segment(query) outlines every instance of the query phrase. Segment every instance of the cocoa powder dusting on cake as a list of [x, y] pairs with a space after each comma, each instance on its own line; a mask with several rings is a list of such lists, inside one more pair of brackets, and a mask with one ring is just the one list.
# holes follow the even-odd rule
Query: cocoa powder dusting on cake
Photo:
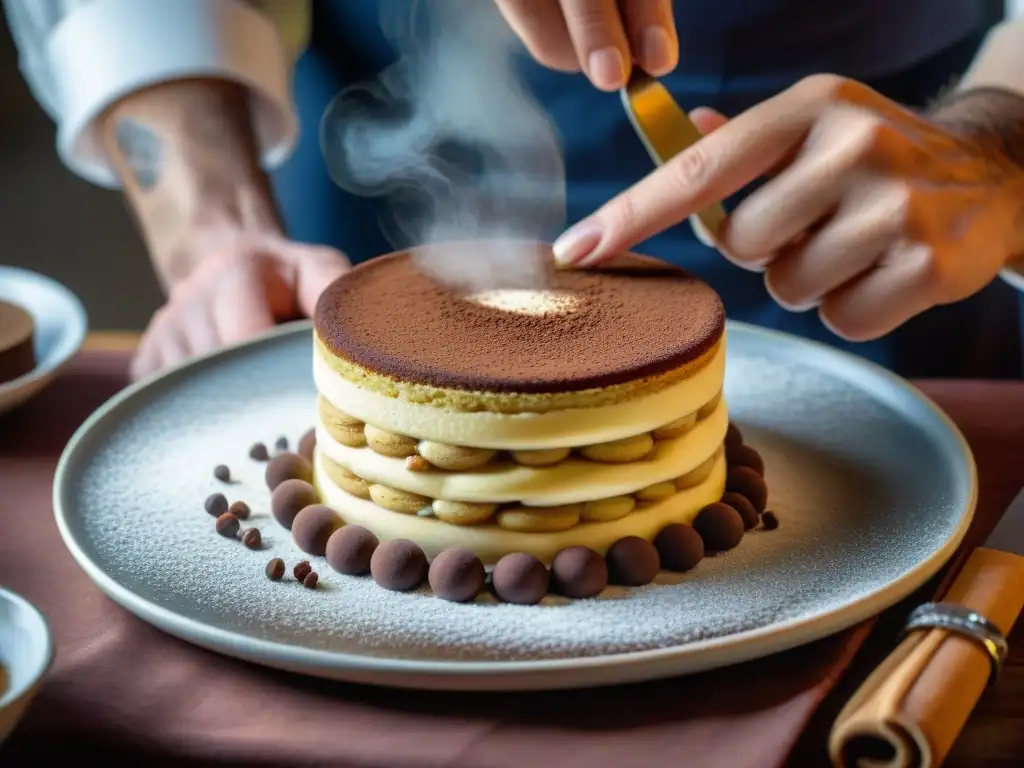
[[[630, 257], [621, 268], [561, 271], [548, 266], [548, 283], [537, 299], [539, 311], [509, 311], [454, 293], [419, 272], [407, 254], [396, 254], [369, 261], [343, 276], [322, 293], [315, 316], [317, 334], [332, 353], [378, 373], [413, 382], [454, 389], [544, 393], [604, 387], [670, 371], [700, 356], [715, 344], [723, 334], [725, 315], [720, 299], [709, 286], [683, 270], [643, 257]], [[548, 294], [560, 300], [549, 300], [550, 310], [542, 308]]]

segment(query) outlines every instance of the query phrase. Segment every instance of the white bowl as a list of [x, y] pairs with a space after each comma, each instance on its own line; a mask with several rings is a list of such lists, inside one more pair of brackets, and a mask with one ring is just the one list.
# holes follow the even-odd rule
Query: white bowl
[[0, 691], [0, 744], [6, 739], [21, 719], [38, 690], [42, 679], [49, 668], [54, 656], [53, 641], [47, 621], [35, 607], [19, 595], [0, 588], [0, 663], [6, 672], [6, 688]]
[[35, 327], [34, 339], [37, 364], [34, 370], [14, 380], [0, 384], [0, 413], [11, 410], [25, 402], [43, 389], [63, 366], [79, 349], [84, 341], [88, 324], [85, 310], [76, 296], [64, 286], [50, 278], [24, 269], [0, 266], [0, 299], [19, 305], [33, 316]]

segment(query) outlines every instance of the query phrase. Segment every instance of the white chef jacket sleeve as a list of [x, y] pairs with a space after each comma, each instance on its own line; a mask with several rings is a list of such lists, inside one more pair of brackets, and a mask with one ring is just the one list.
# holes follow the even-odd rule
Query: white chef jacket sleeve
[[3, 8], [18, 51], [21, 70], [35, 98], [57, 124], [57, 154], [74, 173], [96, 184], [115, 189], [120, 183], [104, 152], [97, 123], [104, 111], [128, 93], [162, 82], [191, 77], [217, 78], [239, 83], [251, 90], [252, 117], [263, 166], [269, 170], [281, 164], [290, 153], [297, 138], [298, 126], [291, 94], [292, 65], [307, 43], [309, 31], [309, 0], [3, 0]]

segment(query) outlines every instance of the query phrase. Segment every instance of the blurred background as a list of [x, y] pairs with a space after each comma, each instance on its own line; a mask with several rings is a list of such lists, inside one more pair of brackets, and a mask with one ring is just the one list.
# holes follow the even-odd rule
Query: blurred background
[[98, 189], [74, 176], [61, 164], [55, 151], [55, 126], [34, 101], [18, 70], [17, 53], [4, 22], [0, 31], [0, 233], [0, 264], [24, 267], [55, 278], [77, 294], [86, 307], [92, 329], [115, 330], [142, 330], [163, 299], [143, 246], [119, 193]]
[[[85, 304], [93, 330], [142, 330], [163, 300], [142, 244], [119, 193], [98, 189], [75, 177], [60, 164], [54, 149], [55, 127], [31, 97], [18, 69], [17, 54], [4, 21], [0, 28], [0, 230], [4, 234], [0, 246], [0, 264], [25, 267], [53, 277], [75, 292]], [[1002, 18], [1006, 10], [1024, 9], [1024, 0], [963, 0], [987, 4], [994, 18]]]

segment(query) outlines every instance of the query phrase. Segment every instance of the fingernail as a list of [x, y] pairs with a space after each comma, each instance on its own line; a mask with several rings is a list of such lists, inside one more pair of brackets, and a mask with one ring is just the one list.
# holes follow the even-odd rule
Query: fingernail
[[610, 90], [614, 90], [623, 86], [626, 80], [625, 61], [620, 51], [614, 47], [607, 47], [592, 52], [588, 58], [588, 73], [591, 79], [598, 87]]
[[641, 36], [641, 44], [640, 48], [644, 67], [650, 74], [657, 76], [665, 75], [676, 66], [676, 53], [672, 38], [662, 26], [650, 26], [644, 30]]
[[596, 223], [585, 221], [572, 227], [560, 236], [553, 244], [554, 257], [557, 264], [564, 266], [576, 264], [593, 253], [601, 241], [602, 234]]

